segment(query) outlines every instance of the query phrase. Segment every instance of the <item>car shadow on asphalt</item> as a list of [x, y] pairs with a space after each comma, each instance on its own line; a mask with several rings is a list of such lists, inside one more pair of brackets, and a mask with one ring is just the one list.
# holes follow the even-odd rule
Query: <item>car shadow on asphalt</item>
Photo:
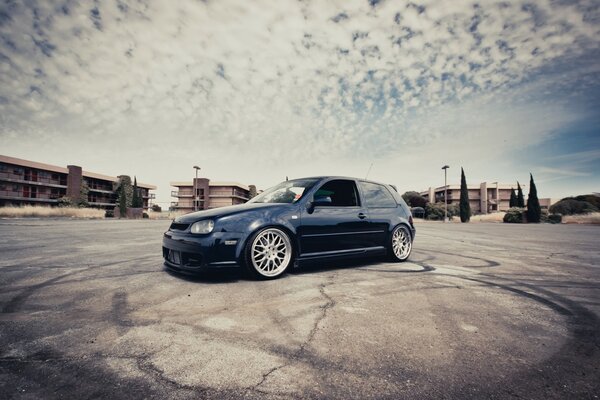
[[[352, 259], [326, 260], [304, 261], [300, 267], [288, 269], [287, 274], [296, 275], [303, 275], [318, 274], [341, 270], [368, 267], [372, 267], [376, 268], [386, 264], [388, 260], [384, 255], [364, 258]], [[164, 267], [165, 272], [174, 277], [190, 282], [194, 282], [212, 284], [232, 283], [240, 281], [259, 281], [252, 276], [242, 267], [214, 268], [213, 269], [207, 268], [195, 274], [189, 274], [176, 271]], [[410, 273], [425, 272], [430, 269], [421, 270], [387, 271], [390, 272], [399, 272]], [[284, 274], [280, 279], [286, 279]]]
[[172, 270], [164, 266], [164, 271], [170, 275], [176, 278], [190, 282], [194, 282], [212, 284], [233, 283], [242, 280], [252, 280], [241, 267], [237, 267], [205, 269], [195, 274], [187, 274]]

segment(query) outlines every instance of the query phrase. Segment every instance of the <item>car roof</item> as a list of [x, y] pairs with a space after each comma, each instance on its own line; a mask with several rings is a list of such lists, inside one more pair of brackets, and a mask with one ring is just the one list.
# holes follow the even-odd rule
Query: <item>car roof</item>
[[290, 180], [311, 179], [317, 179], [321, 180], [330, 179], [339, 179], [354, 180], [373, 183], [378, 184], [382, 184], [387, 186], [391, 186], [390, 185], [385, 183], [371, 180], [367, 179], [353, 177], [343, 176], [313, 176], [311, 177], [306, 177], [290, 179]]

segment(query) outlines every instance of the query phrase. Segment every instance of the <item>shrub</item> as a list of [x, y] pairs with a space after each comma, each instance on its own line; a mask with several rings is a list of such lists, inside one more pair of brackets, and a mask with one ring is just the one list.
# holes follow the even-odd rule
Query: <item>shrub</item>
[[548, 214], [547, 222], [554, 224], [563, 222], [562, 221], [562, 215], [560, 214], [550, 214], [549, 216]]
[[[431, 220], [443, 220], [445, 213], [445, 208], [444, 203], [428, 203], [425, 208], [426, 214], [426, 219]], [[460, 215], [458, 204], [448, 204], [448, 218], [451, 219], [455, 216]]]
[[504, 216], [503, 221], [505, 223], [523, 223], [524, 218], [523, 215], [525, 210], [523, 208], [513, 207], [508, 210]]
[[556, 203], [549, 208], [550, 212], [565, 215], [570, 215], [585, 214], [595, 212], [599, 209], [592, 204], [586, 201], [577, 200], [572, 198], [568, 198], [560, 201]]
[[106, 210], [105, 213], [105, 218], [114, 218], [114, 211], [112, 210]]
[[151, 208], [153, 212], [162, 212], [162, 211], [161, 207], [157, 204], [153, 204]]
[[58, 207], [75, 207], [75, 205], [71, 199], [70, 197], [64, 196], [58, 199]]
[[149, 219], [149, 217], [148, 213], [144, 212], [143, 211], [142, 218], [145, 219]]

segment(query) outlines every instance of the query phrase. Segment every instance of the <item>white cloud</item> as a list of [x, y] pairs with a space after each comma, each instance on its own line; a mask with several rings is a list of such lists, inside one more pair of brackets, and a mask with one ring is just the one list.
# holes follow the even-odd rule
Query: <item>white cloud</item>
[[[526, 88], [551, 87], [547, 81], [528, 81], [540, 69], [566, 57], [574, 59], [598, 48], [599, 27], [592, 0], [563, 5], [549, 0], [536, 2], [534, 7], [524, 2], [421, 1], [413, 2], [384, 1], [372, 8], [366, 1], [315, 2], [271, 1], [238, 2], [233, 0], [210, 2], [99, 2], [96, 14], [88, 3], [67, 2], [63, 4], [43, 2], [2, 6], [11, 19], [0, 26], [3, 43], [1, 50], [0, 105], [0, 136], [10, 149], [26, 149], [21, 141], [55, 141], [58, 148], [66, 143], [96, 143], [97, 152], [113, 155], [113, 145], [125, 138], [127, 143], [164, 142], [160, 148], [175, 155], [180, 145], [210, 159], [206, 154], [229, 154], [214, 159], [241, 160], [253, 153], [253, 159], [270, 157], [281, 163], [302, 164], [308, 155], [325, 160], [361, 159], [393, 157], [393, 150], [406, 145], [436, 154], [454, 143], [471, 143], [483, 157], [497, 157], [515, 147], [537, 144], [574, 118], [570, 108], [560, 98], [550, 104], [532, 103]], [[242, 174], [231, 168], [226, 179], [245, 179]], [[563, 78], [563, 86], [579, 76], [575, 73]], [[257, 171], [247, 174], [246, 180], [256, 179]], [[512, 90], [519, 83], [527, 84], [517, 92]]]

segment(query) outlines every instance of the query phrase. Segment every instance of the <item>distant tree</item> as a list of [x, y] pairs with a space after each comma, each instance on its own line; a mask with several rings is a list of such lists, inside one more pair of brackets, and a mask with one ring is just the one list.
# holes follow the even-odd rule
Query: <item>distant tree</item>
[[461, 223], [465, 223], [470, 221], [471, 213], [468, 194], [468, 190], [465, 176], [463, 168], [461, 166], [461, 180], [460, 199], [459, 204]]
[[119, 186], [119, 197], [118, 201], [120, 217], [126, 217], [127, 211], [127, 200], [126, 191], [124, 185]]
[[517, 180], [517, 185], [518, 189], [517, 194], [517, 207], [522, 208], [524, 208], [525, 207], [525, 203], [522, 189], [519, 182]]
[[570, 215], [585, 214], [598, 211], [598, 207], [595, 206], [589, 202], [585, 201], [576, 200], [575, 198], [566, 198], [554, 204], [548, 209], [552, 213], [556, 213], [564, 215]]
[[116, 190], [118, 195], [118, 200], [119, 202], [122, 194], [125, 198], [125, 202], [127, 208], [132, 206], [133, 193], [133, 189], [132, 182], [130, 177], [126, 175], [122, 175], [118, 177], [119, 179]]
[[510, 208], [517, 207], [517, 202], [518, 202], [516, 193], [515, 192], [514, 188], [511, 188], [511, 193], [510, 197], [509, 206]]
[[527, 203], [527, 218], [528, 222], [539, 223], [541, 219], [541, 209], [539, 201], [537, 194], [537, 191], [532, 174], [530, 172], [530, 186], [528, 198]]
[[137, 179], [138, 178], [134, 177], [134, 182], [132, 196], [131, 206], [134, 208], [142, 208], [143, 206], [143, 201], [138, 188], [137, 183]]
[[79, 198], [76, 203], [78, 207], [85, 208], [89, 207], [88, 194], [89, 196], [89, 187], [86, 181], [82, 178], [80, 187], [80, 191]]
[[420, 207], [425, 208], [427, 204], [428, 203], [426, 199], [417, 192], [415, 191], [407, 191], [401, 196], [410, 207]]
[[251, 199], [255, 197], [256, 197], [257, 193], [257, 189], [255, 185], [249, 185], [249, 198]]

